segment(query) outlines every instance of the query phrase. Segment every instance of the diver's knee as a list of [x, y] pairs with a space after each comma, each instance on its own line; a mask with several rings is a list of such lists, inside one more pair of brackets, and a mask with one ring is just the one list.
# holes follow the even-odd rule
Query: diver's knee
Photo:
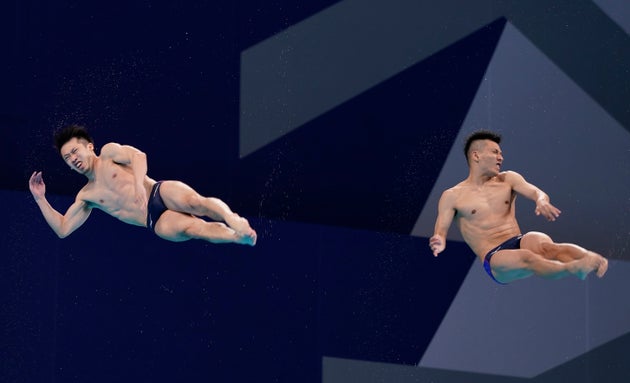
[[557, 254], [559, 249], [558, 245], [552, 242], [541, 242], [540, 245], [542, 253], [546, 256], [549, 256]]
[[522, 239], [520, 240], [523, 241], [529, 242], [546, 243], [553, 242], [553, 241], [550, 236], [544, 233], [535, 231], [531, 231], [524, 234]]
[[519, 246], [523, 249], [527, 249], [536, 253], [543, 253], [543, 246], [546, 244], [553, 243], [552, 239], [548, 235], [544, 233], [538, 232], [527, 232], [522, 238]]
[[199, 210], [203, 206], [202, 197], [196, 193], [189, 193], [185, 198], [185, 202], [189, 209], [195, 211]]
[[521, 254], [520, 260], [526, 265], [531, 265], [531, 264], [536, 262], [539, 258], [539, 256], [533, 252], [529, 251], [523, 251]]

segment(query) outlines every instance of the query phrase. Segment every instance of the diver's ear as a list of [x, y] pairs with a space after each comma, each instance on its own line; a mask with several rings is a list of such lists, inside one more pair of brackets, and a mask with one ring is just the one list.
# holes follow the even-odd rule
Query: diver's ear
[[471, 159], [475, 162], [479, 162], [479, 154], [477, 150], [473, 150], [471, 153]]
[[89, 150], [94, 151], [94, 144], [90, 142], [88, 142], [87, 147]]

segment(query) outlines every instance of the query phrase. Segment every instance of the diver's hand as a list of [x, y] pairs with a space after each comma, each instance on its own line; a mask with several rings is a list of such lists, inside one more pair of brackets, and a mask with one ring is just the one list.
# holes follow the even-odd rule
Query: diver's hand
[[36, 201], [40, 199], [44, 198], [46, 189], [44, 181], [43, 182], [42, 171], [38, 171], [40, 172], [34, 171], [29, 180], [29, 188], [33, 196]]
[[538, 216], [541, 215], [549, 221], [555, 221], [560, 215], [561, 211], [550, 203], [547, 198], [539, 198], [536, 202], [535, 214]]
[[434, 256], [437, 257], [439, 253], [440, 253], [445, 250], [446, 242], [443, 237], [439, 235], [435, 235], [430, 238], [429, 245]]

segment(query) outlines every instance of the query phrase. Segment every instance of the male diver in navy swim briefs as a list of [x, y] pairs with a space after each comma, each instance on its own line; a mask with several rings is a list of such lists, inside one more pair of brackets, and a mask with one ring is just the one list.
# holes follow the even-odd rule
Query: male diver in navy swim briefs
[[538, 232], [521, 233], [515, 214], [515, 201], [517, 193], [536, 202], [535, 214], [540, 215], [553, 222], [561, 212], [550, 203], [549, 196], [537, 187], [529, 183], [518, 173], [511, 171], [500, 171], [503, 159], [499, 144], [502, 136], [490, 131], [476, 131], [467, 138], [464, 149], [469, 168], [468, 178], [451, 188], [443, 192], [438, 205], [438, 216], [436, 221], [434, 235], [430, 238], [429, 245], [435, 256], [445, 250], [447, 231], [454, 220], [457, 224], [465, 241], [479, 258], [491, 279], [502, 284], [534, 275], [553, 279], [573, 275], [583, 280], [593, 270], [600, 278], [606, 273], [608, 261], [598, 254], [571, 243], [554, 243], [548, 235]]
[[[45, 199], [45, 186], [41, 172], [33, 172], [29, 182], [30, 190], [45, 219], [57, 235], [62, 238], [72, 233], [86, 221], [92, 209], [97, 208], [127, 223], [148, 228], [161, 238], [172, 241], [183, 241], [191, 239], [200, 239], [215, 243], [234, 243], [254, 246], [258, 237], [246, 219], [233, 212], [224, 202], [216, 198], [201, 196], [189, 186], [179, 181], [156, 181], [148, 177], [146, 155], [134, 147], [112, 143], [105, 144], [97, 157], [93, 141], [83, 126], [69, 125], [55, 134], [55, 144], [63, 159], [71, 169], [87, 177], [88, 182], [78, 193], [74, 202], [64, 214], [58, 213]], [[200, 218], [206, 217], [213, 221]]]

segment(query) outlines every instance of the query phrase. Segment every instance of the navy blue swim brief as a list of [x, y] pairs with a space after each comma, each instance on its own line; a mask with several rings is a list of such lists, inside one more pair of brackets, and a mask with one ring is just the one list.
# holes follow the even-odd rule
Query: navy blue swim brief
[[485, 270], [491, 278], [494, 281], [499, 284], [504, 284], [506, 283], [499, 282], [494, 276], [491, 269], [490, 262], [493, 255], [497, 252], [501, 250], [514, 249], [520, 249], [520, 242], [523, 236], [524, 235], [520, 234], [507, 240], [501, 244], [489, 251], [484, 258], [483, 265]]
[[153, 185], [149, 200], [147, 206], [147, 227], [155, 233], [155, 225], [160, 217], [167, 209], [160, 194], [160, 188], [162, 181], [158, 181]]

